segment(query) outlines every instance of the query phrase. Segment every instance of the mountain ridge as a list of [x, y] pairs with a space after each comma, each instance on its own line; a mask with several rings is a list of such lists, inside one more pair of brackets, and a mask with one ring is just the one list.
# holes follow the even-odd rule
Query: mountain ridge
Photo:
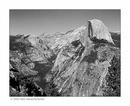
[[[25, 79], [21, 80], [17, 86], [12, 88], [15, 88], [21, 95], [25, 95], [30, 96], [28, 95], [53, 96], [94, 96], [92, 95], [99, 96], [105, 96], [109, 95], [108, 91], [111, 91], [110, 96], [114, 95], [115, 96], [120, 96], [120, 74], [118, 76], [118, 82], [113, 82], [115, 86], [117, 83], [116, 89], [111, 87], [111, 83], [107, 85], [108, 80], [113, 78], [108, 74], [111, 73], [110, 69], [115, 72], [119, 73], [120, 71], [120, 38], [116, 36], [117, 34], [108, 31], [108, 30], [102, 21], [95, 19], [93, 20], [88, 20], [86, 25], [78, 28], [74, 30], [71, 30], [64, 34], [59, 32], [51, 34], [45, 33], [39, 36], [33, 37], [28, 35], [26, 36], [21, 35], [17, 36], [10, 36], [10, 68], [11, 78], [19, 80], [21, 79], [17, 76], [23, 77], [27, 77], [27, 83]], [[30, 93], [26, 85], [24, 90], [22, 84], [28, 85], [28, 82], [35, 86]], [[116, 60], [118, 64], [117, 63], [115, 67], [111, 62]], [[17, 71], [16, 72], [12, 72], [14, 66]], [[39, 88], [40, 87], [40, 91], [35, 89]], [[111, 93], [113, 89], [115, 93]], [[39, 92], [37, 95], [36, 91]], [[116, 94], [117, 89], [118, 91]]]

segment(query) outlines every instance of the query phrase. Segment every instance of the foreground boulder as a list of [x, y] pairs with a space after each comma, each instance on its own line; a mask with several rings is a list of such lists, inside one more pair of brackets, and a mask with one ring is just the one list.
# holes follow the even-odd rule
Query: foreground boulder
[[[11, 82], [11, 88], [12, 92], [17, 92], [17, 95], [32, 96], [32, 95], [37, 96], [120, 96], [120, 48], [115, 44], [111, 35], [106, 26], [99, 20], [95, 19], [93, 20], [89, 20], [86, 25], [78, 28], [74, 30], [69, 31], [66, 33], [59, 33], [47, 34], [45, 33], [41, 35], [36, 37], [20, 35], [15, 36], [11, 36], [10, 41], [10, 75], [11, 79], [13, 79], [18, 82], [15, 87]], [[28, 83], [34, 86], [31, 90], [34, 93], [30, 93], [31, 91], [28, 91]]]

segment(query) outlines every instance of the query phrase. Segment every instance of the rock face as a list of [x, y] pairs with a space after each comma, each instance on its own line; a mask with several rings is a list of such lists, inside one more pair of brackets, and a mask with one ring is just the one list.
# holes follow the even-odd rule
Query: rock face
[[93, 37], [91, 38], [96, 37], [98, 39], [103, 39], [114, 44], [114, 43], [108, 30], [106, 26], [104, 25], [102, 21], [96, 19], [88, 21], [90, 22], [90, 28], [91, 26], [90, 30], [91, 28], [90, 32], [91, 30], [90, 34], [90, 37]]
[[[17, 95], [26, 96], [120, 96], [120, 49], [114, 42], [112, 37], [107, 28], [100, 20], [95, 19], [88, 21], [86, 26], [83, 26], [74, 30], [69, 31], [66, 33], [59, 33], [47, 34], [45, 33], [39, 36], [35, 37], [19, 35], [15, 36], [10, 36], [10, 79], [12, 79], [10, 82], [10, 95], [17, 93]], [[13, 83], [17, 83], [14, 87]], [[31, 86], [32, 84], [33, 88]]]

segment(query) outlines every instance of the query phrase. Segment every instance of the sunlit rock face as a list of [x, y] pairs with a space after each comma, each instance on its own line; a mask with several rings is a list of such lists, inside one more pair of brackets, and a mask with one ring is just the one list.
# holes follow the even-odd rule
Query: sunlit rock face
[[113, 41], [111, 37], [111, 34], [109, 32], [107, 28], [102, 21], [95, 19], [94, 20], [90, 20], [89, 23], [89, 27], [91, 27], [89, 31], [90, 33], [90, 37], [93, 37], [91, 38], [96, 37], [98, 39], [103, 39], [109, 42], [113, 43]]
[[[11, 36], [10, 41], [10, 73], [11, 81], [16, 82], [16, 87], [11, 83], [11, 87], [10, 92], [17, 92], [17, 95], [32, 96], [91, 96], [120, 96], [120, 49], [117, 44], [120, 44], [115, 39], [114, 32], [112, 37], [107, 28], [100, 20], [95, 19], [93, 20], [89, 20], [86, 25], [78, 28], [74, 30], [69, 31], [66, 33], [54, 33], [50, 34], [44, 33], [42, 35], [34, 37], [30, 36], [25, 36], [19, 35], [15, 36]], [[28, 88], [33, 85], [33, 88], [30, 89]], [[115, 44], [115, 40], [118, 43]], [[30, 86], [25, 86], [29, 84]]]
[[117, 48], [113, 48], [107, 45], [104, 45], [94, 49], [95, 45], [91, 44], [89, 46], [85, 47], [83, 46], [81, 42], [78, 43], [80, 44], [76, 47], [72, 44], [70, 44], [62, 49], [59, 53], [55, 61], [53, 68], [51, 69], [51, 73], [47, 74], [46, 78], [48, 82], [52, 80], [53, 78], [53, 82], [58, 90], [58, 92], [62, 93], [62, 95], [67, 96], [90, 96], [94, 95], [101, 96], [103, 95], [102, 90], [100, 87], [105, 79], [105, 77], [108, 73], [108, 67], [111, 67], [110, 63], [113, 58], [113, 56], [119, 55], [119, 51]]

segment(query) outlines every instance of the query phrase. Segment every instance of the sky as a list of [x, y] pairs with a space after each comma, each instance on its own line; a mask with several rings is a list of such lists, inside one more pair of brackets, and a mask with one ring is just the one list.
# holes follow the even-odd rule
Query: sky
[[40, 10], [36, 9], [38, 10], [10, 10], [9, 13], [9, 34], [12, 35], [23, 34], [40, 35], [44, 33], [48, 33], [61, 32], [66, 33], [64, 32], [78, 28], [78, 27], [86, 25], [88, 19], [89, 20], [94, 19], [98, 19], [102, 21], [105, 24], [109, 31], [113, 31], [120, 32], [121, 30], [121, 11], [119, 10], [91, 10], [83, 9], [85, 10], [78, 9], [80, 10]]

